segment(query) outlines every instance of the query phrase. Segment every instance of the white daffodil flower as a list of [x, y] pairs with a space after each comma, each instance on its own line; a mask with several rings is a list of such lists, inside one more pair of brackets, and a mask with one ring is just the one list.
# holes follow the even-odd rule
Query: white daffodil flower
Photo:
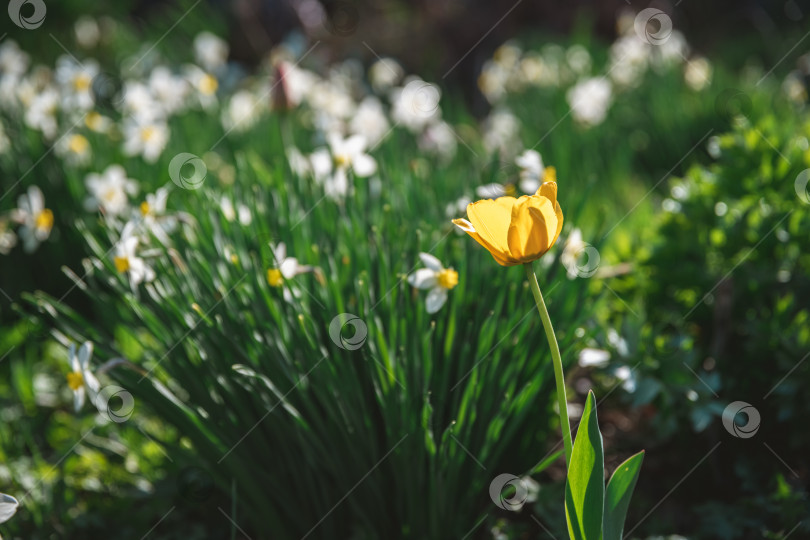
[[87, 138], [83, 135], [76, 133], [61, 137], [55, 147], [56, 154], [63, 158], [65, 162], [71, 165], [78, 166], [86, 165], [90, 160], [92, 154], [90, 144]]
[[475, 193], [478, 199], [494, 199], [505, 196], [515, 196], [515, 191], [514, 186], [510, 184], [506, 185], [497, 183], [491, 183], [476, 187]]
[[583, 368], [590, 367], [603, 367], [608, 364], [610, 357], [609, 352], [601, 349], [589, 348], [585, 348], [580, 351], [578, 359], [578, 365]]
[[524, 193], [533, 194], [537, 191], [544, 180], [543, 178], [545, 170], [541, 156], [537, 151], [530, 149], [525, 151], [515, 158], [515, 162], [520, 170], [520, 188]]
[[108, 166], [102, 174], [92, 173], [86, 176], [85, 184], [90, 193], [89, 197], [85, 199], [84, 206], [89, 211], [96, 211], [100, 209], [105, 215], [114, 216], [122, 215], [129, 210], [129, 202], [128, 197], [137, 193], [138, 189], [137, 182], [127, 177], [127, 173], [122, 166], [116, 164]]
[[207, 109], [212, 107], [218, 103], [216, 93], [219, 87], [219, 82], [215, 76], [197, 66], [191, 65], [187, 65], [184, 69], [184, 76], [187, 82], [190, 84], [199, 103], [202, 108]]
[[447, 122], [441, 121], [437, 121], [427, 126], [419, 138], [418, 142], [419, 148], [436, 155], [446, 161], [451, 159], [456, 154], [457, 148], [457, 137], [454, 130]]
[[[157, 66], [152, 71], [149, 77], [148, 84], [148, 89], [155, 104], [159, 105], [162, 114], [161, 116], [166, 118], [183, 110], [186, 104], [186, 99], [190, 90], [190, 87], [187, 81], [181, 77], [176, 75], [166, 66]], [[155, 115], [156, 119], [160, 116]]]
[[53, 139], [56, 135], [58, 130], [56, 115], [58, 109], [60, 97], [59, 92], [54, 88], [50, 87], [46, 87], [31, 97], [26, 109], [24, 116], [24, 120], [27, 126], [33, 129], [41, 131], [44, 137], [49, 140]]
[[95, 400], [100, 388], [99, 382], [90, 370], [90, 360], [93, 350], [93, 344], [87, 340], [77, 351], [75, 344], [71, 343], [69, 349], [69, 361], [71, 370], [67, 376], [67, 382], [74, 395], [74, 408], [77, 413], [85, 403], [86, 393], [90, 394], [91, 402]]
[[207, 70], [214, 70], [224, 65], [228, 57], [229, 49], [227, 42], [215, 35], [209, 32], [202, 32], [194, 38], [193, 45], [195, 60]]
[[126, 155], [130, 156], [141, 155], [146, 162], [151, 163], [155, 163], [160, 156], [168, 141], [169, 135], [169, 129], [166, 123], [162, 121], [146, 122], [140, 122], [130, 121], [125, 123], [124, 128], [124, 141], [123, 150]]
[[333, 133], [328, 136], [329, 151], [322, 149], [315, 152], [310, 156], [313, 176], [315, 180], [323, 184], [327, 196], [334, 199], [339, 199], [348, 194], [350, 189], [348, 173], [350, 169], [356, 177], [367, 177], [373, 175], [377, 169], [377, 163], [371, 156], [365, 153], [367, 143], [365, 137], [361, 135], [354, 135], [344, 139], [341, 135]]
[[296, 258], [287, 256], [286, 246], [283, 242], [276, 245], [270, 245], [273, 254], [274, 266], [267, 270], [266, 276], [268, 284], [273, 287], [283, 287], [283, 296], [286, 302], [292, 303], [294, 299], [300, 296], [301, 292], [296, 287], [284, 286], [285, 282], [298, 275], [310, 272], [315, 272], [317, 269], [309, 265], [301, 265]]
[[274, 266], [267, 271], [267, 278], [268, 284], [274, 287], [278, 287], [282, 286], [284, 281], [292, 278], [298, 275], [312, 271], [314, 267], [307, 265], [301, 265], [295, 257], [287, 257], [286, 245], [282, 242], [274, 246], [270, 246], [273, 254]]
[[64, 55], [57, 60], [55, 77], [60, 89], [62, 109], [68, 111], [76, 109], [83, 111], [93, 108], [95, 102], [92, 90], [93, 79], [99, 74], [99, 66], [94, 60], [86, 60], [80, 64], [70, 56]]
[[6, 255], [14, 248], [17, 243], [17, 236], [9, 225], [9, 221], [4, 219], [0, 219], [0, 255]]
[[372, 96], [368, 96], [358, 106], [350, 121], [349, 126], [351, 132], [364, 135], [372, 146], [379, 144], [382, 140], [390, 132], [390, 125], [380, 100]]
[[590, 78], [580, 82], [569, 90], [566, 95], [573, 117], [580, 123], [586, 126], [591, 127], [602, 123], [605, 119], [612, 100], [612, 88], [610, 82], [604, 78]]
[[40, 243], [48, 238], [52, 229], [54, 221], [53, 212], [44, 206], [44, 197], [40, 189], [36, 186], [30, 186], [26, 194], [21, 195], [18, 200], [18, 208], [12, 211], [12, 219], [21, 224], [18, 234], [23, 243], [23, 248], [26, 253], [30, 253], [36, 250]]
[[560, 256], [560, 261], [567, 270], [567, 275], [569, 279], [576, 279], [578, 270], [577, 265], [581, 254], [587, 246], [583, 239], [581, 229], [575, 228], [570, 233], [566, 239], [564, 245], [563, 250]]
[[170, 241], [168, 234], [172, 232], [176, 229], [178, 223], [178, 219], [175, 215], [166, 215], [166, 204], [170, 190], [166, 187], [162, 187], [157, 189], [154, 194], [147, 194], [144, 201], [140, 203], [139, 210], [140, 217], [144, 225], [162, 244], [167, 245]]
[[127, 273], [132, 289], [135, 290], [140, 283], [152, 281], [156, 275], [153, 269], [147, 265], [143, 258], [139, 257], [136, 252], [137, 247], [140, 239], [134, 233], [135, 226], [134, 222], [129, 222], [125, 226], [120, 239], [115, 246], [115, 253], [113, 260], [116, 270], [120, 273]]
[[408, 283], [418, 289], [425, 290], [429, 290], [426, 300], [426, 304], [427, 312], [431, 314], [438, 312], [445, 303], [448, 296], [448, 291], [454, 288], [458, 283], [458, 273], [451, 268], [444, 268], [441, 262], [434, 256], [428, 253], [423, 253], [418, 254], [425, 267], [408, 276]]

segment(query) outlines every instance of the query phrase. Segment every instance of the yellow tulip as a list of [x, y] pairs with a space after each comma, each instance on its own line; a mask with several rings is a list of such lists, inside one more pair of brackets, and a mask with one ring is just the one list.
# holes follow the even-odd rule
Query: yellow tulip
[[454, 219], [453, 223], [463, 230], [490, 252], [496, 261], [503, 266], [512, 266], [531, 262], [543, 256], [556, 242], [563, 225], [563, 214], [557, 199], [557, 182], [545, 182], [534, 195], [517, 198], [507, 196], [498, 198], [481, 200], [468, 205], [467, 210], [469, 221], [465, 219]]

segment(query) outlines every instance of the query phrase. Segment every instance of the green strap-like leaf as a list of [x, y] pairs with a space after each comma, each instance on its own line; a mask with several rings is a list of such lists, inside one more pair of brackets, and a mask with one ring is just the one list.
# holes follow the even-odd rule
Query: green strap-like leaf
[[632, 494], [638, 478], [644, 456], [644, 450], [630, 457], [616, 469], [607, 486], [604, 515], [603, 540], [621, 540], [627, 511]]
[[594, 392], [589, 392], [574, 445], [568, 472], [565, 501], [566, 516], [571, 540], [599, 540], [601, 533], [605, 494], [604, 475], [604, 460], [602, 438], [598, 425]]

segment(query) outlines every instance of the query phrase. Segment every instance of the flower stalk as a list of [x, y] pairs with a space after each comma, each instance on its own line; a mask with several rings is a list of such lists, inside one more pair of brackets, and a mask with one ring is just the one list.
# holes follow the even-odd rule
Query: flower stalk
[[562, 432], [566, 465], [570, 465], [572, 450], [572, 442], [566, 396], [562, 362], [559, 348], [547, 308], [540, 290], [538, 282], [531, 263], [526, 263], [524, 266], [544, 328], [551, 351], [556, 384], [556, 389], [560, 420], [560, 428]]

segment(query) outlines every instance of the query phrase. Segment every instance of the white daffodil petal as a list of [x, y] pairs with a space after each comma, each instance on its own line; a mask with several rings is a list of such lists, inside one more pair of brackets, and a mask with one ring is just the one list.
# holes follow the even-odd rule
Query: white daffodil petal
[[440, 287], [434, 287], [428, 294], [426, 301], [427, 312], [431, 314], [438, 312], [445, 303], [447, 299], [447, 289]]
[[91, 399], [95, 400], [95, 395], [98, 394], [100, 388], [100, 384], [98, 380], [93, 373], [86, 369], [83, 373], [83, 378], [85, 385], [91, 394]]
[[83, 371], [87, 369], [89, 365], [90, 359], [92, 355], [93, 349], [93, 345], [91, 341], [87, 341], [79, 348], [78, 355], [78, 362], [81, 369]]
[[316, 181], [321, 181], [326, 177], [327, 177], [332, 170], [333, 160], [329, 150], [325, 149], [319, 149], [312, 153], [310, 157], [311, 168], [313, 176]]
[[611, 355], [605, 350], [590, 348], [584, 348], [579, 355], [578, 364], [582, 367], [587, 367], [594, 366], [599, 367], [607, 365]]
[[81, 372], [81, 365], [77, 354], [76, 347], [74, 343], [70, 343], [69, 348], [69, 354], [68, 359], [70, 366], [72, 372]]
[[357, 156], [363, 153], [367, 145], [366, 138], [362, 135], [353, 135], [343, 141], [341, 150], [351, 156]]
[[505, 195], [505, 189], [503, 185], [496, 183], [489, 184], [483, 185], [476, 188], [476, 194], [479, 198], [484, 199], [489, 199], [487, 198], [495, 199], [501, 197]]
[[432, 270], [437, 272], [442, 270], [443, 266], [439, 260], [434, 256], [425, 252], [421, 252], [419, 256], [423, 264], [428, 268]]
[[286, 244], [282, 242], [275, 246], [270, 245], [272, 250], [275, 264], [281, 265], [286, 258]]
[[289, 279], [295, 276], [299, 267], [298, 262], [296, 258], [286, 258], [281, 264], [279, 268], [283, 277], [286, 279]]
[[4, 493], [0, 493], [0, 523], [3, 523], [9, 520], [15, 513], [19, 505], [17, 499]]
[[408, 279], [409, 284], [419, 289], [432, 289], [436, 287], [436, 274], [434, 271], [427, 268], [423, 268], [418, 270], [409, 276]]
[[85, 389], [83, 386], [74, 391], [74, 406], [75, 412], [79, 412], [83, 406], [85, 402]]
[[352, 165], [354, 173], [357, 176], [363, 178], [373, 175], [377, 170], [377, 163], [372, 157], [367, 154], [359, 154], [354, 157]]

